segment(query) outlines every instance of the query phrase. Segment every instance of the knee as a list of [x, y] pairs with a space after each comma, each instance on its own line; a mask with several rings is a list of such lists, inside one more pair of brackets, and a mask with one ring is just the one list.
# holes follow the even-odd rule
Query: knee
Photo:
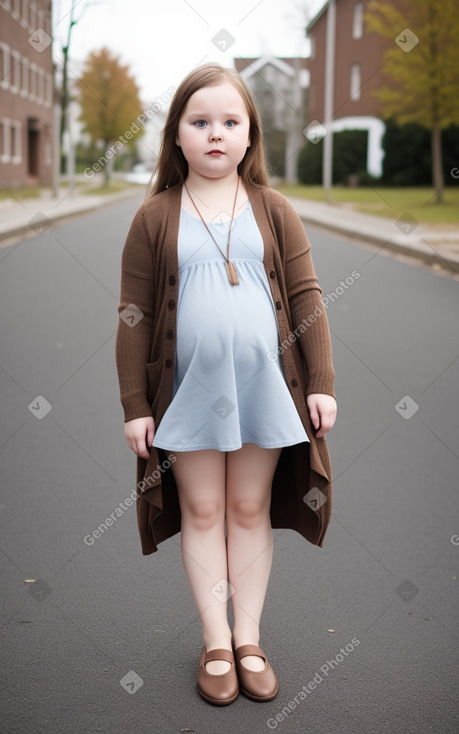
[[223, 508], [221, 502], [211, 500], [201, 501], [199, 502], [192, 502], [188, 504], [184, 513], [185, 521], [191, 522], [197, 530], [205, 531], [211, 529], [217, 524], [223, 521]]
[[229, 521], [238, 525], [246, 529], [255, 529], [265, 522], [266, 518], [269, 513], [269, 508], [263, 503], [247, 498], [242, 498], [232, 501], [228, 507], [227, 514]]

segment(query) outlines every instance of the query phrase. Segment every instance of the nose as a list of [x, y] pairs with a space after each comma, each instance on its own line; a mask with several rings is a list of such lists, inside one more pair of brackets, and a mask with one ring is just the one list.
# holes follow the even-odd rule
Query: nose
[[221, 132], [219, 128], [214, 127], [210, 132], [209, 137], [210, 140], [213, 141], [221, 140], [222, 136]]

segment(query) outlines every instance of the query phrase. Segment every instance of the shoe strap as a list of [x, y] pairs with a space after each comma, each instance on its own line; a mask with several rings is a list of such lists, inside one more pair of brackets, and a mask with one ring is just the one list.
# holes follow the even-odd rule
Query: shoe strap
[[208, 662], [215, 660], [223, 660], [233, 664], [234, 660], [234, 656], [232, 651], [225, 649], [214, 649], [210, 651], [206, 651], [205, 655], [204, 666]]
[[260, 647], [256, 645], [252, 644], [246, 644], [241, 646], [235, 650], [235, 658], [238, 663], [244, 657], [248, 655], [255, 655], [261, 657], [266, 661], [266, 657]]

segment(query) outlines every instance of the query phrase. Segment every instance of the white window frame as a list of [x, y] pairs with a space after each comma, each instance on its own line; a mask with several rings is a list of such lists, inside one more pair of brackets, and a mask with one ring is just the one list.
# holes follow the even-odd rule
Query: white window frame
[[36, 101], [37, 97], [38, 83], [38, 69], [37, 65], [31, 61], [29, 69], [30, 72], [29, 77], [29, 101]]
[[3, 62], [4, 68], [0, 69], [0, 77], [1, 75], [0, 84], [1, 88], [5, 89], [9, 89], [10, 85], [10, 71], [11, 67], [10, 58], [10, 49], [9, 45], [0, 40], [0, 48], [3, 53]]
[[[14, 150], [11, 151], [11, 163], [18, 166], [22, 161], [22, 125], [20, 121], [15, 120], [10, 122], [10, 143], [12, 148], [12, 144], [14, 141]], [[12, 130], [14, 130], [15, 134], [13, 140]]]
[[361, 97], [361, 66], [358, 62], [351, 65], [350, 74], [350, 101], [359, 101]]
[[21, 5], [21, 25], [26, 28], [28, 27], [28, 0], [22, 0]]
[[51, 18], [50, 14], [48, 10], [44, 10], [44, 29], [50, 36], [52, 35], [51, 26]]
[[29, 32], [32, 33], [36, 30], [37, 30], [37, 9], [36, 2], [32, 1], [29, 5]]
[[21, 55], [19, 51], [11, 49], [11, 56], [10, 79], [10, 89], [11, 93], [15, 94], [19, 94], [21, 89]]
[[50, 108], [53, 102], [53, 78], [51, 74], [46, 73], [45, 78], [45, 88], [44, 103], [45, 107]]
[[354, 4], [353, 13], [353, 18], [352, 39], [361, 39], [363, 35], [363, 2], [359, 1]]
[[21, 0], [12, 0], [12, 17], [17, 20], [20, 20], [21, 14]]
[[45, 70], [41, 67], [37, 67], [37, 99], [36, 97], [37, 104], [43, 104], [45, 100], [44, 93], [45, 95]]
[[29, 91], [29, 73], [30, 75], [29, 66], [29, 60], [27, 56], [23, 56], [21, 60], [21, 91], [20, 93], [22, 97], [28, 97]]
[[5, 163], [9, 163], [11, 156], [10, 151], [11, 147], [10, 126], [10, 119], [4, 117], [2, 118], [3, 130], [3, 152], [0, 156], [0, 162]]

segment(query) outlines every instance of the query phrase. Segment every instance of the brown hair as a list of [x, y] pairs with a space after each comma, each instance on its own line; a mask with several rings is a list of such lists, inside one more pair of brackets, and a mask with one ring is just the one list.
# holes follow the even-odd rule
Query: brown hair
[[250, 121], [250, 145], [243, 159], [238, 166], [238, 173], [245, 184], [265, 188], [268, 184], [268, 175], [263, 144], [261, 121], [249, 88], [238, 72], [231, 68], [226, 68], [216, 63], [207, 63], [190, 72], [180, 84], [172, 100], [163, 131], [159, 156], [155, 169], [146, 191], [146, 198], [183, 183], [188, 175], [188, 164], [181, 149], [176, 143], [179, 121], [191, 96], [201, 88], [217, 85], [228, 81], [237, 89], [245, 104]]

